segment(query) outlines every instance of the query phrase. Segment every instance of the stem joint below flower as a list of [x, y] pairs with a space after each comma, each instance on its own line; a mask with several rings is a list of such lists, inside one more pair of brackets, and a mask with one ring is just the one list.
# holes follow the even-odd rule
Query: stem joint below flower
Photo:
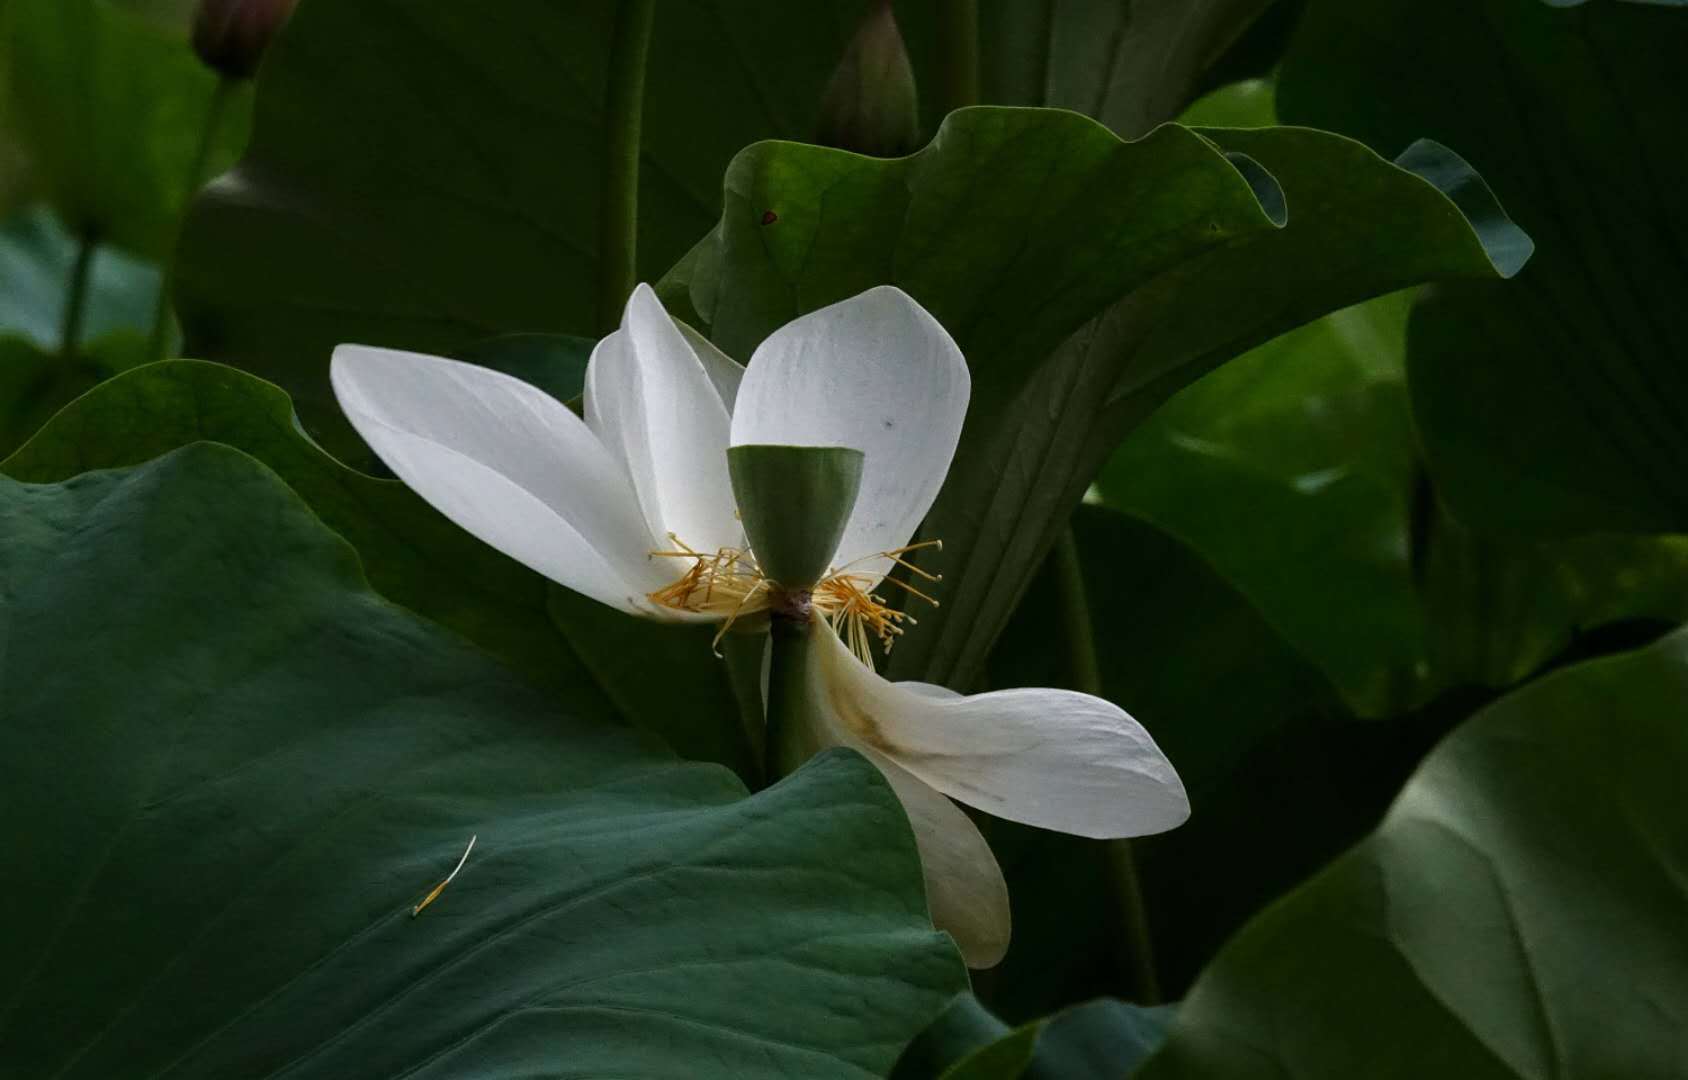
[[774, 585], [771, 590], [768, 612], [771, 619], [805, 627], [812, 619], [814, 614], [813, 591], [809, 587], [788, 589], [782, 586]]

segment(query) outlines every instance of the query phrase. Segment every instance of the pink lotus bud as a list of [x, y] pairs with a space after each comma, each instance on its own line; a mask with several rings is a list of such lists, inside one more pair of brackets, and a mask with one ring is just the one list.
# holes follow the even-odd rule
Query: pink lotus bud
[[201, 0], [193, 25], [192, 44], [197, 54], [205, 64], [227, 79], [247, 79], [254, 74], [267, 47], [293, 11], [297, 0]]
[[834, 74], [823, 97], [817, 142], [873, 156], [898, 156], [913, 151], [918, 141], [917, 87], [908, 54], [888, 0], [881, 0], [867, 13]]

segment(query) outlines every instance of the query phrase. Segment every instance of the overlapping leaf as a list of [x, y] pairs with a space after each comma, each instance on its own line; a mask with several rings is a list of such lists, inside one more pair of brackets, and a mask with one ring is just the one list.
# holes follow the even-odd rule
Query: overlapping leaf
[[[969, 686], [1032, 572], [1103, 458], [1123, 434], [1185, 383], [1265, 338], [1367, 296], [1431, 278], [1511, 273], [1529, 245], [1492, 202], [1470, 201], [1470, 220], [1437, 186], [1343, 138], [1301, 129], [1193, 132], [1169, 126], [1128, 144], [1075, 114], [978, 108], [954, 114], [930, 146], [911, 158], [885, 162], [787, 143], [752, 146], [732, 164], [722, 224], [665, 279], [665, 297], [739, 357], [785, 320], [878, 283], [895, 282], [937, 315], [961, 345], [974, 374], [974, 399], [955, 467], [927, 525], [945, 544], [941, 610], [928, 612], [891, 659], [896, 674]], [[1480, 184], [1454, 158], [1428, 147], [1424, 157], [1460, 185]]]
[[1433, 753], [1371, 838], [1259, 917], [1231, 942], [1185, 1000], [1165, 1049], [1143, 1070], [1143, 1077], [1423, 1077], [1673, 1076], [1688, 1066], [1680, 1034], [1688, 1020], [1688, 942], [1680, 932], [1688, 916], [1682, 883], [1688, 872], [1688, 827], [1681, 812], [1680, 779], [1688, 763], [1688, 733], [1681, 706], [1688, 689], [1688, 632], [1679, 632], [1643, 650], [1566, 669], [1502, 699], [1472, 719]]

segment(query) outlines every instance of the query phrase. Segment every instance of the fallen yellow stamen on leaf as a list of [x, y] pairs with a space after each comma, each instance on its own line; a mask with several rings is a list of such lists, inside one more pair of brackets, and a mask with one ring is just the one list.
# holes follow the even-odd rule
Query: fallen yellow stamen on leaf
[[413, 907], [412, 916], [414, 918], [434, 901], [460, 872], [464, 865], [478, 838], [478, 834], [472, 836], [463, 854], [455, 868], [426, 895], [423, 900]]

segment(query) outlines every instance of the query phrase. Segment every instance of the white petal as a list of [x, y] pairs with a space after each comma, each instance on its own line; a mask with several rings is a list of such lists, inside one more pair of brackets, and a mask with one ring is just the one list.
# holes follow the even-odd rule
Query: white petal
[[[995, 966], [1001, 960], [1009, 945], [1011, 921], [1008, 889], [992, 850], [970, 818], [949, 800], [878, 751], [855, 738], [830, 715], [824, 681], [811, 683], [811, 707], [801, 713], [814, 724], [784, 735], [790, 768], [829, 747], [843, 745], [861, 752], [880, 769], [903, 806], [917, 844], [930, 913], [936, 927], [949, 933], [956, 941], [968, 966], [977, 969]], [[762, 700], [767, 700], [771, 640], [764, 649], [761, 677]], [[940, 696], [958, 696], [946, 688], [924, 684], [906, 684], [922, 687]], [[811, 632], [833, 637], [831, 629], [816, 623]]]
[[896, 686], [914, 693], [933, 698], [950, 700], [961, 698], [965, 696], [956, 691], [942, 685], [910, 680], [897, 681]]
[[730, 414], [709, 371], [647, 285], [640, 284], [629, 299], [620, 328], [597, 344], [588, 365], [583, 401], [586, 424], [624, 464], [654, 541], [665, 545], [669, 533], [701, 552], [743, 545], [726, 462]]
[[933, 924], [954, 937], [969, 968], [989, 968], [1000, 962], [1009, 945], [1011, 922], [1008, 890], [995, 856], [973, 822], [955, 804], [883, 755], [865, 747], [858, 747], [883, 773], [905, 809], [917, 843]]
[[1109, 701], [1075, 692], [1049, 689], [1014, 689], [950, 699], [889, 683], [861, 663], [833, 633], [816, 633], [816, 669], [833, 721], [940, 792], [996, 816], [1070, 834], [1095, 838], [1129, 837], [1160, 832], [1181, 824], [1189, 815], [1188, 798], [1174, 769], [1142, 726]]
[[689, 345], [693, 348], [715, 387], [728, 413], [733, 412], [737, 394], [745, 371], [745, 367], [726, 355], [704, 336], [688, 324], [675, 320], [676, 325]]
[[645, 593], [666, 583], [669, 569], [653, 566], [647, 555], [650, 541], [623, 471], [574, 414], [548, 394], [517, 379], [475, 365], [413, 353], [343, 344], [333, 352], [330, 379], [342, 408], [360, 435], [400, 479], [467, 532], [547, 577], [592, 598], [625, 611], [648, 614]]
[[[959, 438], [970, 392], [970, 376], [959, 349], [941, 325], [912, 299], [895, 287], [881, 286], [794, 320], [767, 338], [755, 351], [740, 388], [732, 422], [732, 445], [763, 444], [852, 447], [866, 454], [859, 497], [834, 561], [837, 567], [908, 543], [943, 484]], [[878, 577], [891, 569], [888, 559], [867, 559], [856, 568]]]

